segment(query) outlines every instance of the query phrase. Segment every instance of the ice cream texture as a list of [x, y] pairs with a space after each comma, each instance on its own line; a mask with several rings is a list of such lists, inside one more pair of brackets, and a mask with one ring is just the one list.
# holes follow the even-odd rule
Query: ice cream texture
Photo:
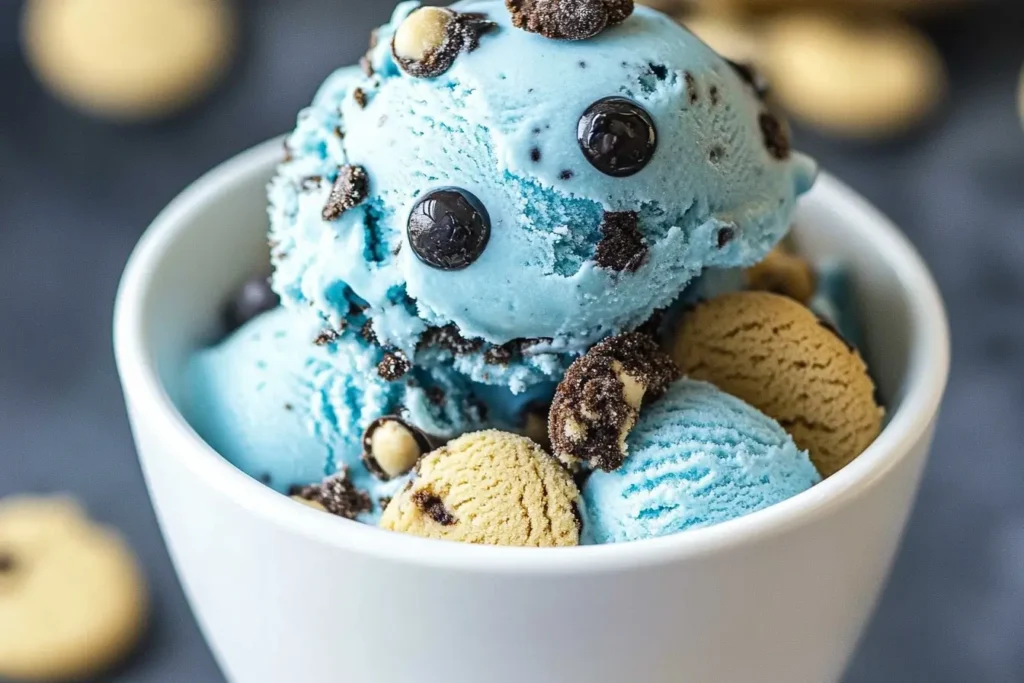
[[760, 510], [804, 491], [821, 480], [805, 452], [798, 449], [789, 435], [774, 421], [751, 406], [709, 384], [683, 378], [672, 384], [665, 395], [644, 412], [628, 438], [629, 456], [621, 468], [612, 472], [595, 471], [584, 484], [584, 537], [586, 543], [616, 543], [656, 537], [720, 523]]
[[[392, 35], [419, 4], [401, 3], [389, 24], [379, 29], [363, 69], [345, 67], [327, 79], [287, 140], [288, 158], [269, 188], [276, 289], [287, 307], [312, 308], [332, 326], [358, 329], [369, 321], [379, 342], [412, 356], [430, 346], [431, 330], [452, 329], [472, 343], [452, 352], [459, 370], [478, 381], [508, 385], [515, 391], [559, 377], [566, 367], [565, 352], [578, 353], [606, 336], [641, 325], [658, 309], [669, 305], [703, 268], [749, 265], [760, 259], [787, 231], [796, 198], [813, 184], [814, 164], [789, 149], [785, 128], [759, 96], [755, 83], [666, 16], [644, 7], [587, 41], [554, 40], [514, 27], [503, 2], [483, 0], [452, 5], [457, 16], [486, 22], [473, 49], [462, 50], [443, 74], [424, 79], [405, 72], [392, 53]], [[615, 176], [585, 152], [578, 139], [588, 115], [611, 107], [656, 140], [641, 170]], [[437, 267], [411, 236], [414, 215], [421, 218], [439, 205], [478, 215], [490, 231], [472, 233], [471, 250], [458, 253], [456, 268]], [[453, 187], [463, 194], [422, 206]], [[343, 175], [361, 168], [366, 180]]]
[[549, 454], [528, 438], [495, 430], [488, 430], [462, 436], [423, 458], [418, 465], [408, 486], [390, 502], [381, 520], [382, 528], [429, 538], [492, 545], [547, 547], [578, 545], [580, 525], [577, 503], [578, 490], [570, 474]]

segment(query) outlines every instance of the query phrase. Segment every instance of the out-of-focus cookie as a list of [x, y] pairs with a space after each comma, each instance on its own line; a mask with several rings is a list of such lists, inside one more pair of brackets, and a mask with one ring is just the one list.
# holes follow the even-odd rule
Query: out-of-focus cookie
[[759, 263], [748, 269], [744, 272], [747, 288], [757, 291], [765, 291], [787, 296], [805, 305], [809, 304], [816, 292], [816, 275], [814, 269], [807, 260], [798, 255], [789, 253], [780, 247], [776, 247]]
[[509, 433], [490, 430], [465, 435], [423, 457], [416, 466], [413, 477], [405, 489], [390, 501], [379, 524], [383, 528], [429, 538], [490, 545], [548, 547], [578, 545], [581, 525], [577, 504], [579, 492], [570, 474], [549, 454], [529, 438]]
[[784, 426], [801, 449], [807, 450], [822, 476], [830, 476], [858, 456], [880, 434], [883, 412], [875, 401], [875, 386], [861, 357], [834, 329], [792, 298], [764, 292], [742, 292], [727, 294], [697, 306], [684, 319], [674, 345], [673, 357], [685, 375], [712, 383], [764, 412]]
[[122, 659], [131, 649], [143, 631], [147, 602], [143, 579], [134, 556], [117, 534], [91, 522], [74, 502], [64, 498], [23, 498], [0, 499], [0, 635], [0, 676], [20, 680], [78, 679], [95, 675]]
[[123, 120], [147, 119], [164, 116], [189, 104], [206, 91], [224, 73], [235, 45], [236, 19], [228, 0], [28, 0], [23, 15], [23, 41], [28, 60], [41, 80], [63, 100], [97, 115]]
[[873, 21], [810, 13], [789, 13], [767, 20], [763, 28], [761, 62], [768, 71], [775, 97], [793, 117], [831, 133], [850, 137], [879, 138], [904, 132], [922, 121], [938, 106], [946, 91], [946, 78], [942, 61], [935, 47], [925, 35], [912, 27], [895, 19]]
[[760, 64], [760, 55], [759, 35], [753, 27], [742, 19], [725, 14], [708, 12], [701, 12], [683, 16], [681, 23], [722, 56], [736, 62], [755, 64]]

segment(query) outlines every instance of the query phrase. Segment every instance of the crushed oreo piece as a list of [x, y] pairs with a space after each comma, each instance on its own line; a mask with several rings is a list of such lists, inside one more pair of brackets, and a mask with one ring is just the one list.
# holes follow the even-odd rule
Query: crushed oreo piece
[[771, 155], [778, 160], [786, 160], [790, 155], [790, 142], [788, 133], [785, 127], [776, 116], [765, 111], [759, 115], [759, 123], [765, 146]]
[[258, 316], [275, 308], [280, 305], [280, 298], [272, 289], [267, 275], [263, 274], [251, 278], [245, 282], [234, 297], [224, 308], [221, 315], [224, 326], [228, 332], [233, 332]]
[[319, 484], [292, 488], [289, 494], [319, 504], [329, 513], [349, 519], [356, 519], [358, 515], [372, 510], [372, 502], [368, 493], [354, 486], [350, 481], [347, 470], [343, 468], [339, 473], [324, 480]]
[[630, 16], [634, 9], [634, 0], [506, 0], [506, 5], [511, 14], [513, 26], [554, 39], [575, 40], [584, 40], [597, 35], [607, 27], [619, 24]]
[[594, 260], [600, 266], [618, 272], [626, 271], [635, 272], [644, 262], [647, 252], [647, 246], [638, 227], [638, 214], [632, 210], [624, 212], [605, 212], [601, 227], [602, 238], [597, 245]]
[[721, 249], [728, 245], [735, 237], [735, 229], [731, 227], [723, 227], [718, 231], [716, 244], [717, 248]]
[[398, 350], [386, 352], [376, 369], [380, 377], [385, 380], [390, 382], [400, 380], [412, 367], [411, 363], [404, 353]]
[[724, 156], [725, 152], [724, 148], [720, 145], [713, 145], [709, 151], [708, 156], [709, 161], [713, 164], [716, 164], [720, 162]]
[[353, 91], [353, 98], [358, 106], [361, 108], [365, 108], [368, 101], [366, 93], [362, 88], [357, 87]]
[[687, 92], [688, 96], [688, 100], [691, 105], [697, 103], [699, 99], [699, 92], [697, 86], [696, 80], [692, 73], [686, 70], [684, 77]]
[[437, 347], [447, 350], [456, 355], [465, 355], [479, 350], [484, 343], [479, 339], [467, 339], [463, 337], [458, 327], [452, 323], [443, 327], [433, 327], [428, 329], [421, 338], [419, 345], [422, 348]]
[[378, 345], [379, 341], [374, 330], [372, 320], [367, 320], [360, 329], [359, 334], [364, 340], [373, 345]]
[[720, 93], [719, 89], [717, 85], [712, 85], [709, 90], [710, 102], [712, 106], [717, 106], [720, 102]]
[[434, 78], [449, 70], [460, 53], [472, 51], [478, 47], [481, 35], [498, 27], [482, 13], [460, 13], [448, 8], [434, 7], [421, 7], [410, 14], [398, 28], [392, 40], [392, 55], [398, 65], [405, 73], [418, 78]]
[[537, 147], [533, 147], [530, 151], [530, 157], [532, 162], [536, 163], [541, 161], [542, 155], [541, 150]]
[[318, 346], [325, 346], [336, 342], [340, 337], [340, 333], [336, 330], [332, 328], [327, 328], [318, 333], [316, 337], [313, 339], [313, 343]]
[[347, 165], [340, 168], [337, 176], [322, 213], [324, 221], [332, 221], [337, 219], [345, 212], [353, 208], [366, 199], [368, 192], [368, 177], [363, 166]]
[[625, 439], [637, 420], [642, 403], [659, 397], [671, 382], [679, 376], [679, 369], [650, 336], [634, 332], [620, 335], [601, 342], [572, 364], [556, 391], [549, 418], [549, 433], [555, 455], [572, 469], [582, 462], [593, 468], [612, 471], [621, 466], [625, 458]]
[[421, 430], [397, 416], [385, 416], [373, 421], [364, 432], [362, 440], [363, 451], [362, 460], [370, 472], [380, 480], [387, 481], [404, 474], [413, 468], [421, 456], [431, 451], [432, 447], [429, 439]]
[[432, 492], [427, 489], [422, 489], [413, 493], [411, 497], [412, 502], [434, 521], [443, 526], [451, 526], [457, 523], [457, 520], [451, 511], [446, 508], [442, 499]]
[[568, 169], [564, 169], [559, 174], [559, 179], [564, 181], [571, 180], [574, 176], [574, 172]]
[[656, 80], [663, 81], [668, 77], [668, 70], [667, 65], [651, 63], [648, 66], [650, 73], [655, 76]]

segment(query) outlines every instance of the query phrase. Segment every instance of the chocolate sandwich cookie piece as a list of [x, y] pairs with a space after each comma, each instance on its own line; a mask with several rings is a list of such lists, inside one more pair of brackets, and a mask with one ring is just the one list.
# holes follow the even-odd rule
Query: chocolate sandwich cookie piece
[[634, 332], [611, 338], [595, 346], [571, 366], [556, 391], [549, 417], [549, 434], [554, 454], [567, 466], [575, 468], [582, 462], [593, 468], [611, 471], [621, 466], [626, 457], [626, 438], [635, 424], [643, 401], [658, 397], [679, 374], [677, 367], [650, 336]]
[[495, 29], [496, 25], [480, 13], [461, 13], [443, 7], [422, 7], [411, 13], [397, 29], [392, 41], [392, 53], [396, 62], [405, 73], [418, 78], [433, 78], [446, 72], [452, 65], [460, 53], [472, 51], [478, 46], [481, 35]]
[[357, 206], [366, 199], [368, 192], [368, 176], [363, 166], [347, 165], [339, 169], [338, 175], [334, 183], [323, 210], [322, 216], [325, 221], [334, 221], [347, 211]]
[[770, 293], [749, 291], [727, 294], [698, 305], [684, 317], [672, 354], [686, 376], [709, 382], [766, 413], [787, 430], [801, 449], [807, 450], [821, 475], [828, 477], [857, 457], [880, 434], [883, 412], [875, 400], [875, 386], [859, 353], [828, 324], [823, 323], [812, 311], [791, 298]]
[[367, 492], [354, 486], [350, 480], [347, 468], [343, 467], [338, 473], [325, 479], [320, 483], [307, 486], [293, 487], [289, 494], [293, 498], [299, 498], [315, 507], [319, 507], [329, 513], [349, 519], [355, 519], [361, 514], [370, 512], [373, 507], [371, 499]]
[[410, 471], [422, 455], [432, 450], [429, 438], [419, 429], [397, 416], [386, 416], [377, 419], [368, 426], [363, 435], [363, 451], [362, 460], [370, 472], [383, 481], [387, 481]]
[[95, 677], [128, 655], [143, 631], [148, 604], [143, 578], [135, 557], [117, 533], [91, 522], [77, 504], [66, 498], [11, 497], [0, 501], [0, 678], [19, 680], [80, 680]]
[[554, 39], [583, 40], [597, 35], [607, 27], [619, 24], [630, 16], [634, 9], [633, 0], [506, 0], [506, 4], [511, 14], [513, 23], [516, 27]]

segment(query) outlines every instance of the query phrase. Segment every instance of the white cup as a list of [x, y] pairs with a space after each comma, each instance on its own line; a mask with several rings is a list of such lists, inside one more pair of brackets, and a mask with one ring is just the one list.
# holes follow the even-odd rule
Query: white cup
[[167, 544], [197, 619], [226, 676], [235, 683], [333, 682], [360, 683], [829, 683], [839, 679], [884, 584], [920, 481], [948, 372], [950, 339], [941, 299], [925, 265], [897, 229], [849, 189], [826, 175], [801, 203], [797, 233], [802, 249], [813, 258], [839, 254], [853, 267], [873, 370], [891, 411], [889, 423], [877, 441], [852, 464], [825, 482], [779, 505], [721, 525], [637, 543], [562, 549], [495, 548], [424, 540], [357, 524], [296, 504], [238, 471], [203, 442], [174, 407], [183, 361], [213, 332], [219, 307], [243, 280], [267, 265], [265, 187], [281, 154], [281, 141], [271, 141], [233, 159], [197, 181], [163, 212], [145, 234], [128, 264], [118, 296], [115, 325], [116, 356], [140, 459]]

